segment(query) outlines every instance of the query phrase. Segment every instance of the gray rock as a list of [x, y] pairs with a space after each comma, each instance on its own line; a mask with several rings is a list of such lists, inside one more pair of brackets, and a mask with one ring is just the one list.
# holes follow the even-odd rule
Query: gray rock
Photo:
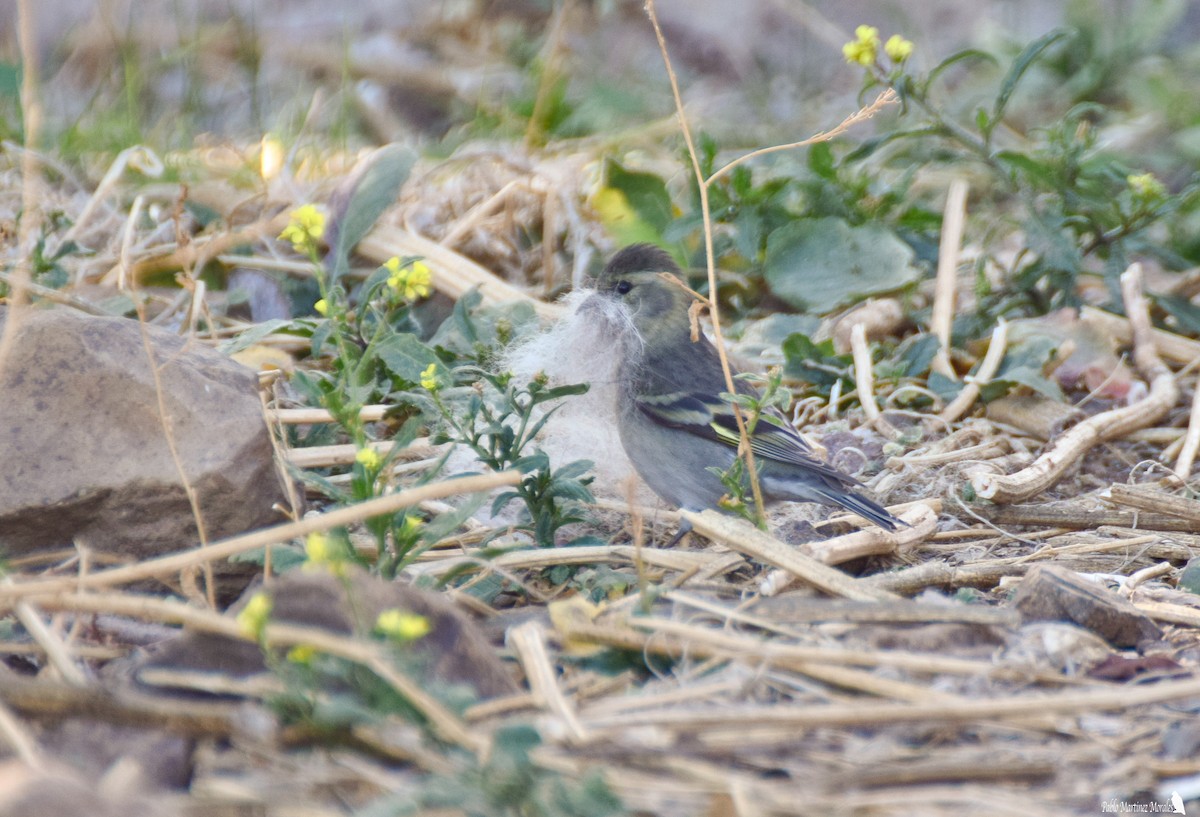
[[[140, 324], [127, 319], [86, 316], [65, 309], [25, 311], [13, 346], [0, 365], [0, 553], [8, 557], [71, 546], [75, 540], [97, 550], [140, 559], [197, 544], [197, 526], [163, 428], [155, 382]], [[211, 349], [153, 327], [144, 328], [157, 363], [163, 404], [186, 478], [196, 492], [208, 539], [214, 540], [282, 520], [271, 506], [285, 497], [272, 461], [272, 449], [253, 372]], [[0, 307], [0, 328], [8, 312]]]

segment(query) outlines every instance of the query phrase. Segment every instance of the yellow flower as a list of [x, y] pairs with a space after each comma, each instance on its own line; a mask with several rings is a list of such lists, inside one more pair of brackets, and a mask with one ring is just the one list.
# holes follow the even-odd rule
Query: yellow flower
[[373, 448], [368, 446], [358, 450], [355, 457], [356, 462], [362, 465], [368, 470], [374, 470], [378, 469], [382, 462], [382, 458], [378, 452]]
[[290, 648], [286, 655], [287, 660], [297, 664], [310, 665], [317, 653], [316, 649], [313, 645], [305, 644], [299, 644]]
[[433, 392], [437, 391], [439, 386], [437, 375], [437, 363], [430, 363], [422, 372], [420, 376], [420, 384], [422, 388], [428, 391]]
[[426, 617], [397, 609], [389, 609], [379, 614], [375, 626], [376, 630], [388, 637], [398, 641], [407, 642], [416, 640], [428, 634], [431, 628], [430, 622]]
[[1134, 197], [1146, 201], [1150, 201], [1164, 198], [1167, 192], [1163, 183], [1156, 178], [1153, 173], [1127, 175], [1127, 184]]
[[314, 311], [323, 316], [328, 315], [328, 304], [326, 300], [322, 298], [315, 302], [314, 307]]
[[865, 67], [870, 67], [876, 62], [880, 42], [877, 28], [865, 25], [860, 25], [855, 30], [856, 39], [843, 45], [843, 53], [847, 62], [860, 64]]
[[415, 260], [402, 267], [399, 258], [393, 257], [382, 265], [390, 272], [387, 284], [403, 299], [410, 301], [428, 296], [431, 291], [431, 273], [429, 268], [423, 261]]
[[296, 252], [308, 254], [315, 250], [318, 242], [325, 232], [326, 220], [325, 214], [314, 205], [308, 204], [295, 209], [290, 215], [288, 224], [280, 234], [279, 238], [291, 242]]
[[884, 49], [889, 58], [896, 63], [904, 62], [912, 53], [915, 45], [910, 41], [897, 34], [890, 37], [884, 45]]
[[307, 560], [303, 567], [309, 570], [325, 569], [335, 576], [344, 575], [345, 571], [344, 559], [345, 555], [337, 545], [327, 534], [315, 532], [308, 535], [305, 548]]
[[236, 616], [236, 620], [243, 633], [260, 641], [271, 613], [272, 605], [271, 597], [260, 591], [250, 598], [246, 605]]

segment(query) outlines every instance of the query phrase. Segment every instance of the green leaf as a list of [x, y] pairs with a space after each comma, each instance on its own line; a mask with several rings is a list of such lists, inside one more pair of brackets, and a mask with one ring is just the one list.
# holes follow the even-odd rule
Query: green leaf
[[927, 379], [926, 387], [944, 401], [949, 402], [953, 400], [963, 388], [963, 383], [938, 372], [932, 372]]
[[929, 126], [913, 129], [892, 131], [882, 136], [864, 140], [859, 146], [846, 155], [843, 160], [844, 165], [860, 161], [870, 156], [881, 148], [894, 141], [909, 138], [915, 138], [919, 139], [939, 135], [941, 131], [936, 127]]
[[958, 52], [948, 57], [932, 69], [929, 73], [924, 86], [928, 88], [943, 71], [958, 63], [969, 59], [996, 64], [997, 60], [993, 55], [978, 49], [968, 49]]
[[386, 338], [375, 347], [375, 353], [384, 366], [394, 377], [409, 384], [416, 384], [420, 382], [421, 374], [430, 364], [439, 362], [436, 353], [411, 333], [397, 333]]
[[674, 218], [673, 205], [664, 180], [654, 174], [627, 170], [619, 163], [610, 159], [605, 164], [603, 189], [596, 195], [596, 205], [606, 226], [620, 245], [642, 242], [661, 243], [663, 231]]
[[491, 516], [496, 516], [512, 501], [519, 498], [519, 494], [514, 491], [505, 491], [497, 496], [493, 502], [490, 512]]
[[320, 356], [322, 348], [332, 335], [335, 330], [335, 326], [334, 321], [326, 319], [321, 321], [316, 324], [310, 337], [310, 353], [311, 357], [316, 358]]
[[547, 468], [549, 464], [549, 458], [543, 451], [538, 451], [533, 454], [522, 457], [514, 461], [509, 467], [522, 473], [526, 473]]
[[554, 473], [554, 479], [573, 479], [581, 476], [593, 468], [594, 464], [591, 460], [581, 459], [567, 464], [558, 469]]
[[921, 277], [921, 271], [915, 266], [913, 250], [889, 229], [875, 222], [853, 227], [841, 218], [827, 218], [798, 220], [773, 232], [768, 240], [764, 274], [771, 290], [778, 296], [796, 308], [823, 314], [868, 296], [896, 290], [915, 282]]
[[851, 359], [850, 355], [837, 356], [834, 350], [832, 340], [825, 340], [819, 344], [815, 343], [805, 334], [795, 333], [787, 338], [782, 345], [785, 361], [784, 372], [787, 376], [801, 380], [813, 385], [829, 387], [835, 382], [848, 374]]
[[998, 371], [989, 385], [999, 383], [1016, 384], [1025, 386], [1047, 397], [1065, 403], [1065, 396], [1057, 383], [1047, 377], [1044, 373], [1046, 363], [1053, 357], [1059, 345], [1057, 340], [1044, 336], [1032, 336], [1016, 347], [1010, 346]]
[[[272, 545], [271, 550], [271, 564], [274, 571], [281, 573], [303, 564], [307, 559], [305, 552], [297, 547], [286, 545]], [[260, 566], [264, 566], [266, 562], [266, 546], [229, 556], [229, 561], [233, 563], [245, 563]]]
[[1054, 174], [1050, 166], [1033, 158], [1027, 154], [1014, 151], [1001, 151], [996, 154], [996, 158], [1016, 171], [1021, 171], [1031, 180], [1050, 187], [1054, 181]]
[[975, 121], [977, 130], [986, 137], [990, 134], [994, 121], [990, 120], [987, 111], [982, 108], [976, 110]]
[[1069, 271], [1073, 273], [1079, 269], [1082, 263], [1082, 254], [1076, 241], [1069, 231], [1063, 218], [1053, 214], [1035, 213], [1021, 224], [1026, 234], [1027, 247], [1039, 255], [1042, 266], [1049, 269]]
[[566, 397], [585, 394], [589, 390], [590, 385], [586, 383], [572, 384], [550, 388], [539, 392], [534, 399], [535, 404], [537, 404]]
[[810, 147], [808, 157], [808, 167], [817, 176], [831, 181], [836, 180], [836, 165], [833, 155], [832, 148], [828, 142], [820, 142]]
[[334, 214], [330, 224], [331, 260], [331, 280], [335, 282], [348, 270], [350, 254], [387, 208], [395, 203], [401, 186], [408, 176], [417, 156], [409, 149], [396, 145], [389, 145], [376, 151], [356, 174], [339, 190], [331, 204]]
[[903, 342], [897, 352], [897, 357], [906, 364], [903, 376], [916, 378], [928, 370], [940, 346], [940, 341], [934, 334], [925, 333], [910, 338]]
[[1063, 39], [1075, 35], [1072, 29], [1054, 29], [1028, 45], [1014, 61], [1003, 81], [993, 109], [992, 119], [993, 123], [1001, 121], [1008, 103], [1019, 82], [1032, 64], [1047, 48]]
[[478, 510], [486, 498], [483, 493], [471, 495], [464, 501], [458, 501], [453, 511], [448, 511], [440, 515], [421, 528], [421, 538], [423, 542], [433, 543], [447, 537]]
[[1185, 566], [1178, 580], [1178, 589], [1186, 591], [1195, 594], [1200, 595], [1200, 558], [1192, 558]]

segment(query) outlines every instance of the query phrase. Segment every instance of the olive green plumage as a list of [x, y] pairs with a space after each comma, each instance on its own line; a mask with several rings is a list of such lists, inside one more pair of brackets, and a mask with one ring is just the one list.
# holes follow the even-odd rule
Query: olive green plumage
[[[622, 249], [612, 258], [596, 281], [597, 298], [609, 299], [624, 306], [614, 326], [617, 333], [614, 353], [622, 355], [618, 376], [618, 423], [623, 446], [641, 477], [663, 500], [692, 511], [716, 507], [726, 488], [708, 467], [728, 468], [737, 456], [738, 432], [731, 405], [719, 395], [729, 392], [716, 349], [703, 335], [693, 342], [688, 311], [693, 298], [685, 289], [663, 278], [663, 274], [678, 275], [678, 268], [667, 253], [650, 245], [640, 244]], [[839, 505], [891, 531], [903, 523], [876, 502], [855, 491], [860, 487], [854, 479], [818, 459], [812, 448], [776, 410], [767, 409], [771, 416], [758, 421], [751, 441], [765, 498]], [[740, 393], [757, 394], [752, 386], [739, 379], [734, 382]]]

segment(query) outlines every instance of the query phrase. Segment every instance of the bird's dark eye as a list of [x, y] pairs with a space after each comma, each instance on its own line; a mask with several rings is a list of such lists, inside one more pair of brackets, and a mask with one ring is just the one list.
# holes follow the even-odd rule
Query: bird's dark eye
[[624, 280], [617, 283], [616, 288], [616, 292], [621, 295], [627, 294], [633, 288], [633, 284]]

